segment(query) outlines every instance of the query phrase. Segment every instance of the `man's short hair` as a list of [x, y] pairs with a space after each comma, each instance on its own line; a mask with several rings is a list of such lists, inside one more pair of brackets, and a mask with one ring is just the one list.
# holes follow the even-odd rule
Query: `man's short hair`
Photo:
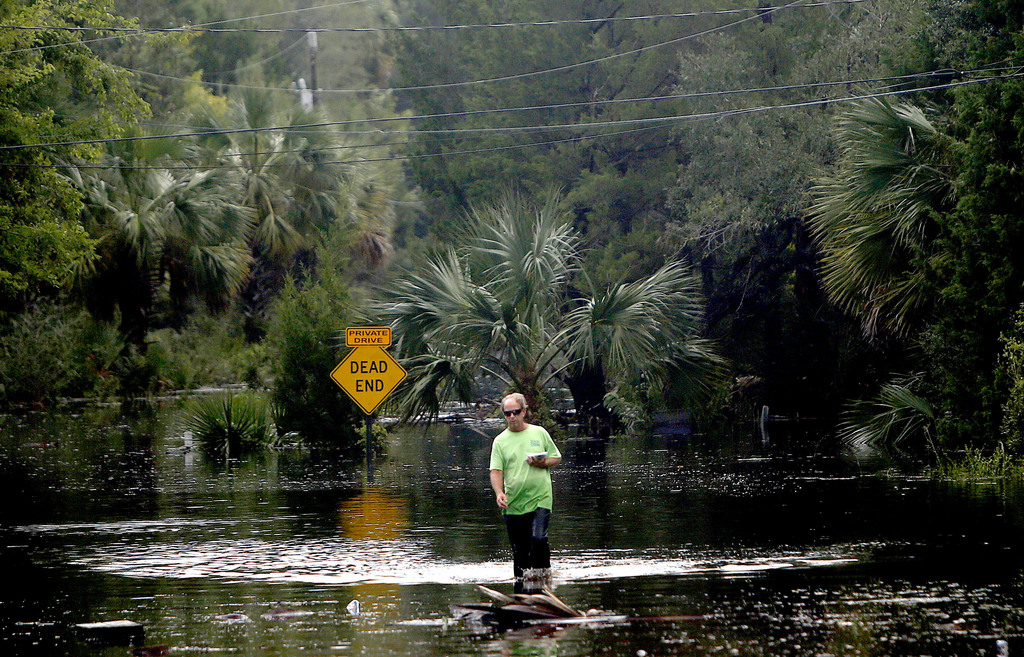
[[504, 403], [508, 400], [511, 399], [519, 404], [521, 408], [526, 409], [528, 408], [528, 406], [524, 395], [518, 392], [514, 392], [507, 395], [502, 399], [501, 404], [502, 408], [504, 407]]

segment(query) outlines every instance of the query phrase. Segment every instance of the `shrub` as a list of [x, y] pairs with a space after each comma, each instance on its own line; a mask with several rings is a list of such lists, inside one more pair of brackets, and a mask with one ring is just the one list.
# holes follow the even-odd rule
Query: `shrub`
[[257, 390], [269, 389], [271, 378], [271, 361], [267, 346], [263, 343], [251, 344], [232, 356], [232, 366], [240, 381], [246, 384], [250, 389]]
[[147, 359], [156, 366], [156, 373], [162, 384], [178, 390], [191, 389], [205, 385], [220, 385], [237, 382], [241, 376], [236, 365], [237, 357], [245, 348], [243, 337], [230, 317], [216, 317], [201, 315], [192, 318], [181, 331], [167, 328], [150, 332]]
[[215, 457], [231, 458], [277, 446], [278, 439], [270, 404], [265, 398], [257, 394], [247, 392], [236, 394], [222, 394], [196, 399], [187, 406], [185, 427], [191, 431], [202, 446], [204, 452]]
[[124, 401], [147, 395], [155, 391], [158, 387], [158, 369], [160, 360], [158, 356], [151, 357], [133, 345], [129, 345], [111, 365], [111, 371], [118, 381], [118, 394]]
[[941, 478], [959, 481], [966, 481], [1015, 478], [1020, 478], [1024, 473], [1024, 459], [1007, 452], [1001, 442], [992, 453], [985, 453], [981, 449], [968, 447], [961, 453], [956, 454], [952, 458], [942, 461], [931, 470], [932, 475]]
[[45, 403], [62, 396], [79, 396], [109, 392], [114, 380], [111, 370], [123, 345], [113, 325], [94, 322], [83, 312], [51, 302], [37, 302], [13, 319], [0, 334], [0, 404]]
[[353, 315], [347, 290], [340, 276], [335, 272], [323, 271], [318, 281], [308, 281], [301, 288], [293, 282], [288, 283], [275, 307], [266, 340], [273, 374], [273, 400], [279, 411], [279, 429], [284, 432], [297, 432], [304, 442], [315, 446], [351, 450], [360, 448], [359, 428], [365, 416], [330, 377], [331, 371], [341, 362], [347, 350], [340, 338]]

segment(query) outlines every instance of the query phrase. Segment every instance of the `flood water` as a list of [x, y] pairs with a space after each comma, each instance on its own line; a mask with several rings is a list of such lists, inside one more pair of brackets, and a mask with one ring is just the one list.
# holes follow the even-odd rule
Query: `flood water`
[[[114, 408], [0, 417], [0, 555], [7, 574], [0, 589], [0, 655], [33, 656], [159, 654], [455, 656], [460, 655], [658, 656], [679, 655], [996, 655], [996, 640], [1008, 640], [1011, 656], [1024, 648], [1024, 491], [1002, 482], [942, 483], [903, 472], [871, 449], [841, 449], [811, 437], [793, 438], [776, 431], [766, 447], [755, 432], [728, 439], [643, 437], [564, 440], [562, 466], [553, 471], [556, 503], [550, 530], [556, 595], [579, 609], [598, 608], [629, 617], [621, 622], [556, 628], [537, 626], [501, 631], [453, 619], [450, 604], [485, 601], [476, 584], [511, 593], [511, 564], [504, 531], [486, 476], [490, 437], [501, 425], [477, 431], [465, 426], [404, 429], [393, 435], [370, 480], [364, 465], [288, 450], [224, 466], [185, 451], [172, 404], [141, 418], [123, 419]], [[144, 625], [144, 648], [86, 643], [76, 624], [126, 619]]]

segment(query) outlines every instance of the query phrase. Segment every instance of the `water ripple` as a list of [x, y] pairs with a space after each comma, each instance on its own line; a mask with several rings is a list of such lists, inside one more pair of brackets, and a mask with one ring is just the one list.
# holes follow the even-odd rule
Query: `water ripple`
[[[206, 578], [233, 581], [254, 581], [341, 585], [362, 583], [407, 584], [437, 583], [448, 584], [501, 582], [510, 579], [510, 564], [505, 558], [481, 562], [464, 562], [438, 556], [430, 547], [427, 536], [421, 534], [385, 540], [336, 537], [277, 540], [258, 538], [191, 539], [171, 531], [187, 527], [217, 525], [224, 521], [170, 519], [162, 521], [25, 526], [22, 531], [70, 536], [90, 533], [116, 541], [102, 540], [72, 548], [67, 555], [70, 565], [123, 577], [182, 579]], [[866, 546], [848, 545], [810, 551], [723, 553], [689, 548], [676, 552], [633, 550], [588, 550], [553, 554], [556, 579], [579, 581], [668, 575], [746, 577], [784, 568], [834, 567], [858, 561]], [[150, 541], [148, 534], [161, 534]]]

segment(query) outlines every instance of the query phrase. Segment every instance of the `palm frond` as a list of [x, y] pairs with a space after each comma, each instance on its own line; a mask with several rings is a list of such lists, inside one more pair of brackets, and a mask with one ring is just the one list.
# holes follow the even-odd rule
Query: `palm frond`
[[465, 248], [473, 262], [483, 269], [482, 276], [491, 282], [505, 303], [525, 313], [540, 313], [552, 303], [579, 265], [578, 259], [579, 239], [558, 208], [556, 195], [550, 194], [539, 207], [526, 203], [514, 193], [506, 192], [496, 204], [471, 210], [473, 233]]
[[405, 336], [414, 336], [414, 341], [432, 344], [439, 353], [459, 353], [467, 350], [490, 351], [501, 338], [502, 313], [498, 303], [486, 288], [473, 282], [466, 268], [453, 249], [427, 262], [422, 274], [411, 275], [399, 281], [392, 287], [380, 309], [380, 313], [392, 326], [395, 334], [401, 336], [395, 344], [401, 352], [405, 346]]
[[406, 379], [399, 387], [392, 402], [399, 410], [404, 421], [415, 420], [429, 420], [437, 417], [442, 403], [446, 401], [460, 401], [468, 403], [472, 400], [472, 385], [477, 367], [475, 363], [427, 353], [402, 361], [408, 375]]
[[836, 171], [819, 179], [812, 191], [814, 197], [809, 224], [823, 251], [824, 285], [831, 298], [847, 311], [860, 317], [868, 335], [885, 328], [899, 332], [906, 330], [915, 311], [925, 304], [923, 281], [913, 259], [926, 249], [934, 210], [949, 204], [953, 193], [952, 177], [945, 164], [948, 139], [930, 122], [921, 109], [905, 104], [892, 105], [887, 99], [870, 99], [854, 106], [839, 119], [838, 136], [842, 153]]
[[568, 314], [566, 324], [571, 332], [568, 340], [573, 358], [581, 358], [593, 363], [600, 359], [609, 370], [623, 373], [649, 369], [672, 360], [671, 345], [681, 344], [697, 333], [703, 306], [697, 281], [683, 262], [670, 262], [649, 277], [627, 284], [619, 284], [582, 302]]
[[935, 418], [934, 411], [925, 399], [914, 393], [911, 388], [912, 382], [897, 380], [884, 385], [876, 397], [852, 403], [842, 416], [838, 433], [841, 440], [855, 444], [883, 444], [898, 446], [915, 442], [934, 451], [932, 440]]
[[338, 216], [355, 234], [352, 253], [369, 268], [379, 267], [389, 259], [393, 250], [391, 235], [395, 219], [394, 190], [379, 172], [366, 166], [348, 168], [337, 195], [336, 210]]

